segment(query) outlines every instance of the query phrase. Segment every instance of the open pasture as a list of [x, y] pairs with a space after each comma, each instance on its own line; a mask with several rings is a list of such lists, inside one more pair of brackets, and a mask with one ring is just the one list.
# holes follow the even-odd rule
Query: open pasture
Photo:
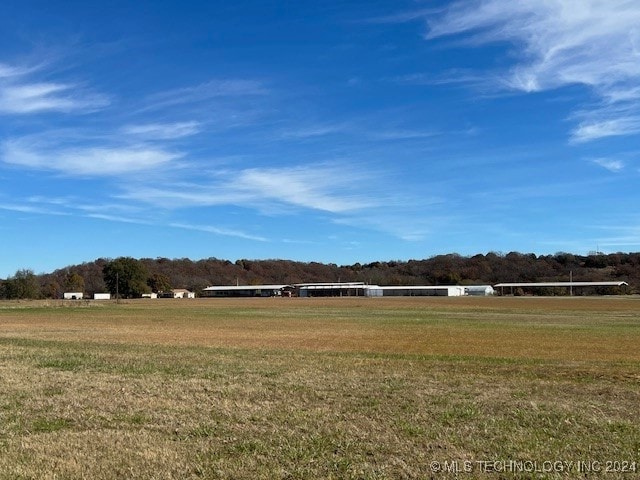
[[627, 297], [583, 298], [391, 298], [139, 300], [120, 303], [66, 302], [0, 303], [0, 478], [455, 478], [487, 478], [572, 478], [588, 472], [587, 478], [640, 478], [640, 299]]

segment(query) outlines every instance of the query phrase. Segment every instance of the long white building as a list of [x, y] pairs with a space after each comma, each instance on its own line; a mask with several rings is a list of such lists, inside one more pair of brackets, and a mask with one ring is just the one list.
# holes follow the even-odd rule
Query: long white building
[[490, 295], [494, 294], [492, 286], [387, 286], [369, 285], [363, 282], [317, 282], [289, 285], [283, 284], [255, 285], [210, 286], [202, 290], [202, 296], [212, 298], [237, 297], [269, 297], [290, 296], [295, 292], [300, 297], [373, 297], [396, 296], [442, 296], [455, 297], [469, 295]]
[[366, 296], [373, 297], [404, 296], [447, 296], [451, 297], [456, 296], [461, 296], [465, 295], [465, 287], [461, 286], [373, 286], [366, 286], [365, 292]]

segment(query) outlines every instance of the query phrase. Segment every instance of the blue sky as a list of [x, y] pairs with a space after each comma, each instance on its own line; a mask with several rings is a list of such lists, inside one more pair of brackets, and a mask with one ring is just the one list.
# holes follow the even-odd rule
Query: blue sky
[[381, 260], [404, 260], [454, 252], [467, 256], [491, 251], [535, 253], [640, 251], [640, 143], [640, 4], [634, 0], [338, 1], [179, 1], [7, 1], [0, 10], [0, 278], [26, 267], [38, 273], [104, 257], [275, 258], [343, 264]]

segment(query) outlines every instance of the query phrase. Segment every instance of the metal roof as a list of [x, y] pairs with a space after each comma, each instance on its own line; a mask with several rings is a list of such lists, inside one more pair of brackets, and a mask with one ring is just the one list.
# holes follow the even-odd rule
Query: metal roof
[[315, 282], [313, 283], [302, 283], [294, 284], [295, 287], [304, 288], [312, 287], [319, 288], [340, 288], [359, 287], [366, 286], [365, 282]]
[[370, 285], [367, 285], [363, 282], [353, 282], [351, 283], [327, 283], [305, 284], [298, 284], [295, 286], [302, 290], [324, 290], [343, 289], [347, 289], [360, 288], [365, 289], [371, 287]]
[[495, 287], [569, 287], [592, 286], [628, 286], [628, 283], [623, 281], [607, 281], [603, 282], [545, 282], [523, 283], [499, 283], [493, 286]]
[[433, 289], [437, 289], [441, 290], [453, 288], [465, 288], [464, 286], [456, 285], [445, 285], [433, 286], [425, 285], [423, 286], [371, 286], [374, 288], [380, 288], [384, 290], [414, 290]]
[[210, 286], [203, 289], [203, 291], [233, 291], [256, 290], [276, 290], [280, 289], [291, 286], [287, 284], [277, 284], [275, 285], [244, 285], [222, 286]]

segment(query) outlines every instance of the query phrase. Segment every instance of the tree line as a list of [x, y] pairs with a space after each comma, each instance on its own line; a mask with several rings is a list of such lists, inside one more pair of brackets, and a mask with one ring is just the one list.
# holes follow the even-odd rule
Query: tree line
[[[185, 288], [197, 293], [207, 286], [224, 285], [288, 284], [318, 282], [344, 282], [357, 281], [380, 285], [492, 285], [502, 282], [539, 282], [572, 281], [625, 281], [631, 286], [624, 290], [593, 288], [579, 290], [583, 294], [606, 293], [640, 293], [640, 253], [591, 254], [584, 256], [561, 252], [551, 255], [489, 252], [472, 256], [463, 256], [456, 254], [437, 255], [426, 259], [402, 261], [378, 261], [364, 264], [342, 265], [274, 259], [266, 260], [241, 259], [234, 262], [213, 258], [199, 260], [158, 258], [153, 259], [124, 257], [109, 259], [100, 258], [94, 261], [66, 267], [50, 273], [37, 274], [27, 269], [19, 270], [12, 276], [0, 282], [0, 298], [9, 299], [32, 298], [61, 298], [64, 292], [82, 292], [87, 295], [104, 292], [116, 293], [122, 298], [135, 298], [144, 293], [166, 291], [175, 288]], [[545, 294], [566, 294], [566, 289], [545, 292]], [[539, 292], [521, 290], [522, 294]]]

